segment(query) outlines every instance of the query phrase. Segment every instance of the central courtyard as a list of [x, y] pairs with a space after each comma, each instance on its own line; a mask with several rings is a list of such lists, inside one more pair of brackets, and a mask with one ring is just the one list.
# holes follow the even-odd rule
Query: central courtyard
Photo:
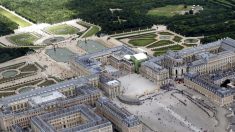
[[146, 94], [154, 93], [157, 89], [155, 84], [149, 80], [145, 78], [140, 75], [136, 74], [131, 74], [121, 77], [118, 79], [121, 83], [121, 90], [123, 91], [123, 95], [128, 96], [133, 98], [137, 97], [137, 98], [143, 95], [148, 95]]

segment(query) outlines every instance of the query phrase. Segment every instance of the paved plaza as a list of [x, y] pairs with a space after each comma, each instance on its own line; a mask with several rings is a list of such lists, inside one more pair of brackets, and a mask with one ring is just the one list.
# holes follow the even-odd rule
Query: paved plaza
[[155, 92], [156, 88], [157, 89], [155, 84], [149, 80], [137, 74], [130, 74], [119, 78], [118, 80], [121, 81], [121, 90], [122, 90], [124, 95], [131, 97], [140, 97], [138, 96], [144, 95]]
[[[211, 111], [206, 112], [197, 105], [191, 101], [185, 96], [181, 94], [176, 92], [177, 90], [168, 91], [168, 92], [162, 90], [158, 93], [147, 95], [140, 98], [144, 100], [142, 105], [136, 106], [138, 105], [127, 105], [120, 102], [117, 100], [113, 100], [116, 104], [125, 108], [132, 113], [137, 115], [141, 120], [144, 124], [151, 129], [145, 131], [169, 132], [187, 132], [194, 131], [201, 132], [205, 131], [212, 132], [221, 132], [225, 131], [227, 125], [227, 120], [225, 116], [228, 112], [224, 108], [220, 108], [214, 105], [201, 95], [192, 90], [188, 89], [182, 85], [177, 85], [177, 89], [182, 90], [186, 90], [194, 95], [193, 98], [202, 98], [210, 105], [211, 105], [217, 109], [216, 117], [210, 116], [214, 113]], [[217, 118], [220, 120], [218, 122], [216, 118]], [[172, 96], [173, 93], [176, 96]]]

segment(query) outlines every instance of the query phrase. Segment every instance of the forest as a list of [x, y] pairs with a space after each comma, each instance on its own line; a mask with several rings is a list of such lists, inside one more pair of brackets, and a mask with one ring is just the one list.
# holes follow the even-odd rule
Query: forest
[[[31, 49], [27, 48], [0, 48], [0, 63], [13, 59], [18, 57], [23, 56], [30, 51], [32, 51]], [[17, 29], [18, 27], [18, 25], [10, 20], [4, 16], [0, 15], [0, 36], [6, 35], [9, 34], [14, 33], [14, 29]]]
[[15, 23], [11, 21], [7, 18], [4, 16], [0, 14], [0, 36], [6, 35], [14, 32], [14, 29], [17, 29], [18, 25]]
[[[99, 33], [111, 34], [117, 32], [122, 32], [126, 30], [134, 30], [134, 29], [150, 27], [154, 24], [163, 24], [167, 25], [169, 29], [178, 33], [182, 34], [186, 36], [205, 36], [204, 43], [214, 41], [220, 38], [226, 37], [230, 37], [235, 38], [235, 11], [235, 2], [232, 0], [59, 0], [11, 0], [0, 0], [0, 4], [4, 5], [5, 7], [15, 11], [19, 14], [36, 23], [40, 23], [44, 22], [51, 23], [55, 23], [71, 19], [77, 18], [81, 18], [86, 21], [96, 24], [102, 27], [102, 31]], [[168, 5], [180, 5], [178, 4], [191, 5], [200, 5], [205, 9], [199, 13], [192, 15], [175, 15], [171, 17], [161, 16], [157, 16], [147, 15], [148, 11], [154, 8], [161, 7]], [[121, 9], [121, 11], [115, 11], [111, 12], [110, 9]]]

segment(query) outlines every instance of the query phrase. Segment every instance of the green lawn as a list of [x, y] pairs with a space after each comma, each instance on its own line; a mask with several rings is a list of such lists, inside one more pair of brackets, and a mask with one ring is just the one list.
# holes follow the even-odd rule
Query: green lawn
[[39, 38], [34, 35], [33, 35], [29, 33], [24, 33], [16, 35], [9, 37], [8, 36], [8, 40], [15, 44], [19, 46], [32, 46], [35, 41], [39, 39]]
[[148, 39], [153, 39], [157, 37], [158, 36], [154, 33], [149, 33], [147, 34], [136, 35], [134, 36], [128, 37], [126, 38], [133, 39], [141, 39], [139, 38]]
[[33, 64], [29, 64], [25, 66], [20, 69], [21, 72], [27, 72], [30, 71], [35, 72], [39, 69]]
[[91, 25], [85, 22], [81, 21], [80, 21], [76, 23], [82, 26], [87, 28], [88, 29], [89, 29]]
[[154, 57], [162, 55], [166, 53], [166, 51], [156, 51], [156, 53], [155, 51], [153, 55], [156, 56]]
[[145, 46], [156, 41], [156, 39], [143, 39], [139, 38], [141, 39], [133, 39], [128, 42], [129, 43], [133, 45], [134, 46]]
[[172, 39], [176, 42], [179, 42], [183, 39], [181, 37], [177, 36], [176, 36]]
[[159, 41], [151, 45], [147, 46], [147, 48], [152, 48], [156, 47], [163, 46], [175, 43], [169, 40], [162, 40], [160, 41]]
[[167, 52], [168, 50], [179, 51], [177, 50], [181, 50], [185, 47], [183, 47], [179, 45], [173, 45], [175, 46], [163, 47], [165, 48], [154, 49], [155, 53], [154, 51], [154, 56], [158, 56], [163, 54]]
[[11, 20], [12, 21], [16, 23], [21, 27], [25, 27], [30, 26], [32, 25], [28, 22], [15, 15], [10, 12], [9, 12], [4, 9], [0, 7], [0, 14], [1, 14], [5, 16]]
[[193, 7], [191, 6], [187, 6], [187, 8], [184, 8], [184, 5], [168, 5], [168, 6], [156, 8], [149, 10], [147, 14], [153, 16], [162, 16], [171, 17], [179, 13], [176, 12], [180, 11], [189, 10]]
[[[125, 37], [121, 37], [121, 36], [134, 34], [142, 33], [151, 31], [155, 31], [155, 29], [149, 29], [147, 30], [146, 28], [145, 30], [141, 30], [141, 31], [138, 30], [134, 31], [134, 30], [131, 32], [132, 31], [120, 33], [111, 35], [113, 37], [118, 37], [118, 39], [123, 38], [127, 38]], [[134, 36], [135, 35], [133, 35], [133, 36]], [[119, 38], [119, 36], [120, 36], [120, 37]]]
[[183, 42], [188, 43], [197, 43], [199, 41], [196, 39], [187, 39]]
[[99, 33], [99, 27], [97, 26], [92, 26], [92, 28], [87, 32], [86, 33], [83, 37], [84, 38], [89, 37], [95, 35], [98, 31]]
[[77, 34], [79, 31], [80, 30], [76, 28], [68, 25], [66, 24], [62, 24], [60, 25], [52, 26], [48, 28], [46, 28], [46, 31], [52, 34], [58, 35], [62, 35]]
[[168, 32], [159, 32], [160, 35], [174, 35], [172, 33]]

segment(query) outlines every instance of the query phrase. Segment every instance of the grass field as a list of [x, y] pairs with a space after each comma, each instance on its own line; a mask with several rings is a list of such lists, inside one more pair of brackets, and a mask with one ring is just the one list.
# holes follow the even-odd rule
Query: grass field
[[179, 45], [173, 45], [175, 46], [171, 46], [157, 49], [153, 50], [156, 52], [154, 52], [154, 56], [158, 56], [163, 54], [167, 52], [169, 50], [176, 51], [181, 50], [185, 47], [183, 47]]
[[189, 10], [193, 7], [191, 6], [187, 6], [187, 8], [184, 8], [184, 5], [168, 5], [168, 6], [156, 8], [149, 10], [147, 14], [153, 16], [162, 16], [171, 17], [179, 13], [176, 12], [187, 10]]
[[15, 44], [19, 46], [32, 46], [35, 41], [39, 39], [39, 38], [29, 33], [22, 33], [24, 34], [20, 34], [9, 37], [8, 40]]
[[80, 30], [76, 28], [68, 25], [66, 24], [62, 24], [60, 25], [52, 26], [46, 29], [46, 31], [52, 34], [58, 35], [62, 35], [77, 34], [79, 31]]
[[183, 39], [181, 37], [177, 36], [176, 36], [172, 39], [176, 42], [179, 42]]
[[147, 46], [147, 48], [152, 48], [156, 47], [163, 46], [175, 43], [169, 40], [162, 40], [160, 41], [159, 41], [151, 45]]
[[137, 35], [129, 37], [126, 38], [133, 39], [137, 39], [140, 38], [138, 39], [143, 38], [149, 39], [147, 38], [152, 39], [153, 39], [157, 37], [158, 36], [154, 33], [150, 33], [146, 34]]
[[6, 10], [0, 7], [0, 14], [1, 14], [5, 16], [11, 20], [12, 21], [16, 23], [21, 27], [25, 27], [30, 26], [32, 25], [28, 22], [15, 15], [10, 12], [9, 12]]
[[196, 39], [187, 39], [183, 42], [188, 43], [197, 43], [199, 41]]
[[145, 46], [156, 41], [156, 39], [149, 39], [142, 38], [138, 39], [134, 39], [129, 41], [128, 43], [132, 44], [134, 46]]
[[84, 38], [89, 37], [94, 35], [101, 30], [99, 28], [98, 26], [92, 26], [92, 28], [87, 32], [86, 33], [83, 37]]
[[174, 35], [172, 33], [168, 32], [159, 32], [160, 35]]

